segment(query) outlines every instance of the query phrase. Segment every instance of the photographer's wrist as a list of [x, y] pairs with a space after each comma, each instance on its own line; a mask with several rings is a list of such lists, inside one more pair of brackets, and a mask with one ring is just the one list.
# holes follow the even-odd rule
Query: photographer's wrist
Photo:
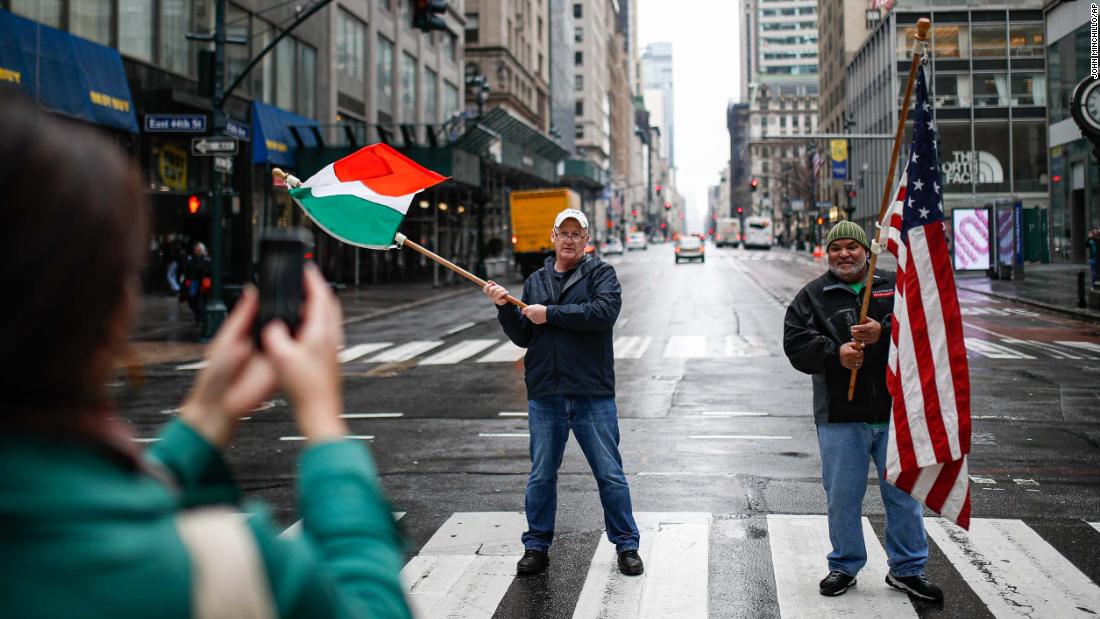
[[235, 428], [235, 420], [229, 419], [227, 415], [221, 414], [211, 407], [202, 405], [189, 399], [180, 407], [180, 419], [194, 430], [215, 448], [221, 450], [229, 444]]

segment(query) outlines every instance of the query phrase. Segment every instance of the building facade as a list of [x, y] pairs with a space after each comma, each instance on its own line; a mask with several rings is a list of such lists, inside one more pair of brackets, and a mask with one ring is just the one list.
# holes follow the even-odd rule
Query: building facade
[[[550, 130], [550, 100], [549, 83], [550, 71], [549, 0], [515, 0], [509, 4], [491, 0], [465, 0], [465, 50], [467, 64], [472, 65], [488, 79], [491, 87], [483, 108], [500, 107], [544, 134]], [[402, 1], [401, 6], [410, 4]]]
[[670, 167], [675, 167], [675, 146], [673, 68], [673, 53], [672, 44], [667, 42], [658, 42], [647, 45], [641, 59], [642, 91], [646, 106], [651, 113], [651, 123], [659, 128], [662, 136], [661, 156], [667, 161]]
[[575, 46], [574, 50], [575, 130], [577, 156], [590, 161], [606, 173], [611, 171], [611, 124], [610, 59], [617, 19], [612, 0], [574, 0], [573, 7]]

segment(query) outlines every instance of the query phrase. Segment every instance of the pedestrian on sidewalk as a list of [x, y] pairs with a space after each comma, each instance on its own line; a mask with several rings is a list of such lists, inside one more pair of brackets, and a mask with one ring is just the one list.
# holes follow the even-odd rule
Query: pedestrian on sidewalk
[[183, 264], [183, 282], [179, 292], [192, 311], [196, 324], [201, 324], [211, 289], [211, 262], [205, 245], [201, 242], [196, 242], [193, 247], [192, 253]]
[[1100, 229], [1092, 229], [1086, 240], [1086, 245], [1088, 253], [1088, 257], [1091, 273], [1091, 281], [1094, 288], [1100, 286]]
[[[894, 299], [895, 274], [876, 269], [866, 321], [857, 325], [869, 263], [869, 245], [864, 230], [854, 222], [842, 221], [832, 228], [826, 239], [828, 271], [805, 286], [787, 308], [784, 327], [784, 351], [794, 368], [812, 376], [814, 417], [818, 436], [832, 550], [827, 556], [829, 574], [818, 584], [821, 595], [837, 597], [856, 585], [858, 573], [867, 562], [862, 523], [862, 504], [867, 485], [868, 462], [872, 460], [878, 472], [878, 484], [886, 515], [886, 546], [889, 568], [886, 583], [925, 600], [942, 601], [944, 593], [923, 574], [929, 551], [920, 502], [884, 480], [892, 401], [885, 382]], [[860, 371], [851, 403], [847, 395], [851, 370]]]
[[557, 474], [571, 429], [597, 480], [608, 540], [615, 544], [620, 572], [637, 576], [645, 570], [638, 552], [639, 532], [632, 513], [630, 494], [619, 451], [612, 330], [621, 308], [621, 288], [613, 267], [594, 254], [583, 253], [590, 233], [586, 216], [580, 210], [566, 209], [558, 214], [549, 233], [556, 252], [525, 281], [522, 300], [529, 305], [521, 311], [506, 300], [508, 291], [491, 280], [483, 290], [498, 308], [498, 317], [505, 333], [518, 346], [527, 348], [525, 359], [531, 467], [524, 500], [528, 529], [521, 538], [526, 552], [517, 565], [518, 574], [539, 573], [549, 565], [548, 553], [554, 534], [557, 492]]
[[[133, 431], [113, 413], [107, 386], [124, 354], [140, 291], [140, 273], [148, 251], [149, 206], [137, 171], [117, 145], [82, 126], [45, 113], [23, 98], [0, 93], [0, 208], [5, 215], [0, 234], [0, 285], [20, 300], [0, 305], [0, 530], [0, 596], [5, 617], [101, 617], [108, 618], [410, 617], [398, 575], [404, 560], [398, 534], [366, 447], [345, 438], [337, 351], [342, 342], [340, 307], [317, 270], [308, 269], [302, 327], [293, 339], [282, 322], [267, 325], [262, 355], [253, 345], [252, 326], [259, 308], [256, 290], [248, 289], [207, 350], [208, 362], [173, 420], [144, 454], [137, 450]], [[264, 510], [245, 520], [238, 508], [241, 496], [223, 454], [240, 419], [279, 387], [289, 396], [300, 431], [308, 440], [297, 471], [304, 536], [282, 540]]]

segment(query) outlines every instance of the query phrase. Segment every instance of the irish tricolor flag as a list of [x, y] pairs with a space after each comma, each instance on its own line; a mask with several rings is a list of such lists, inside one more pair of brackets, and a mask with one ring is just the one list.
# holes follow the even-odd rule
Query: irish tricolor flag
[[293, 197], [316, 224], [329, 234], [347, 243], [367, 248], [384, 249], [393, 246], [395, 236], [415, 194], [447, 179], [419, 165], [385, 144], [375, 144], [364, 148], [327, 166], [290, 192]]

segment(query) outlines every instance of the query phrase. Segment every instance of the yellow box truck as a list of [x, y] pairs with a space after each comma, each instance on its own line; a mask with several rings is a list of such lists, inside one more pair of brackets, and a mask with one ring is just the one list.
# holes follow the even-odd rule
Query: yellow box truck
[[567, 208], [581, 209], [580, 197], [573, 191], [564, 188], [512, 191], [510, 196], [513, 254], [524, 278], [542, 266], [546, 256], [553, 254], [553, 246], [550, 236], [555, 216], [561, 211]]

